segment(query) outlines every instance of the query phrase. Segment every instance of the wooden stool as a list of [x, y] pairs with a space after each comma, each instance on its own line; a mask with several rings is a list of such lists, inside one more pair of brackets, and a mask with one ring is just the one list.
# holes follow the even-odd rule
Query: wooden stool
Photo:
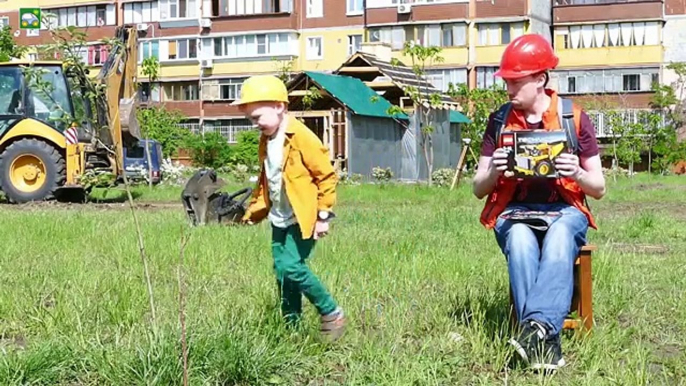
[[[592, 295], [592, 286], [591, 263], [592, 252], [598, 249], [595, 245], [585, 245], [581, 249], [574, 265], [574, 288], [570, 310], [570, 314], [564, 321], [563, 329], [579, 329], [583, 324], [584, 330], [591, 331], [593, 326]], [[514, 301], [511, 286], [510, 289], [510, 315], [511, 321], [515, 326], [517, 323], [517, 316], [514, 307]]]

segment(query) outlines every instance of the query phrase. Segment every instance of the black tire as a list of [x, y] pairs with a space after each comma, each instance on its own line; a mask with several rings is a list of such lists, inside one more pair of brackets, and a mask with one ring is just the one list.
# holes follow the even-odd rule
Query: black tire
[[[35, 139], [21, 139], [8, 146], [0, 155], [0, 186], [5, 194], [11, 202], [21, 203], [33, 201], [40, 201], [54, 199], [56, 190], [63, 185], [66, 178], [66, 171], [65, 160], [58, 150], [49, 144], [43, 141]], [[10, 170], [13, 160], [20, 156], [25, 154], [29, 154], [38, 158], [44, 164], [46, 178], [42, 186], [37, 190], [30, 192], [25, 192], [13, 185], [10, 176]]]
[[[551, 162], [547, 160], [542, 160], [536, 165], [535, 170], [535, 174], [538, 176], [546, 176], [552, 173], [553, 171], [553, 166]], [[547, 172], [543, 173], [542, 170], [547, 170]]]

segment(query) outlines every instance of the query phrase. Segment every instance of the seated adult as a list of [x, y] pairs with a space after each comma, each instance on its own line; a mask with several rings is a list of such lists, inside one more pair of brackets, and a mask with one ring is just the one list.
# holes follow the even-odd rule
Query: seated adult
[[[542, 35], [527, 34], [512, 41], [504, 51], [499, 69], [495, 74], [504, 80], [510, 102], [490, 115], [488, 126], [484, 135], [478, 167], [473, 183], [473, 193], [480, 199], [488, 195], [480, 220], [487, 229], [494, 229], [496, 240], [507, 260], [511, 287], [521, 332], [509, 341], [523, 360], [536, 369], [553, 370], [565, 364], [561, 349], [560, 334], [565, 319], [569, 312], [573, 293], [573, 266], [580, 249], [585, 244], [588, 227], [598, 229], [586, 201], [586, 195], [599, 199], [605, 194], [605, 184], [594, 127], [586, 113], [570, 101], [564, 101], [552, 90], [546, 88], [549, 78], [548, 71], [556, 67], [559, 61], [550, 44]], [[544, 177], [513, 178], [508, 167], [508, 153], [502, 146], [500, 133], [521, 130], [563, 130], [567, 128], [567, 142], [573, 145], [570, 152], [563, 152], [554, 159], [554, 167], [558, 174], [558, 178]], [[530, 217], [526, 220], [526, 212], [540, 223], [532, 225]], [[525, 212], [518, 218], [504, 215]], [[571, 109], [573, 113], [562, 114], [564, 109]]]

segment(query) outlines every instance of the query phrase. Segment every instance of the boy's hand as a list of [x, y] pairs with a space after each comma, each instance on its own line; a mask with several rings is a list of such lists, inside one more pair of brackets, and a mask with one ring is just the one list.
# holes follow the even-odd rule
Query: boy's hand
[[322, 237], [327, 235], [329, 231], [329, 222], [317, 221], [315, 225], [314, 235], [314, 239], [316, 240]]

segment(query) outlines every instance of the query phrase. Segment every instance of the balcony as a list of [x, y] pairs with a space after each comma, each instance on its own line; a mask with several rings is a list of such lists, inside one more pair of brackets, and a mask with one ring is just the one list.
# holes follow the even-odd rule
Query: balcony
[[661, 20], [663, 15], [663, 4], [662, 0], [560, 0], [554, 0], [553, 13], [553, 20], [555, 24], [566, 23], [572, 23], [596, 21]]
[[563, 6], [590, 5], [608, 4], [625, 3], [643, 3], [650, 2], [661, 3], [663, 0], [554, 0], [554, 7]]
[[659, 62], [662, 57], [662, 46], [628, 46], [626, 47], [611, 47], [557, 50], [557, 54], [560, 59], [560, 63], [559, 68], [609, 67], [619, 67], [629, 65], [651, 65]]

